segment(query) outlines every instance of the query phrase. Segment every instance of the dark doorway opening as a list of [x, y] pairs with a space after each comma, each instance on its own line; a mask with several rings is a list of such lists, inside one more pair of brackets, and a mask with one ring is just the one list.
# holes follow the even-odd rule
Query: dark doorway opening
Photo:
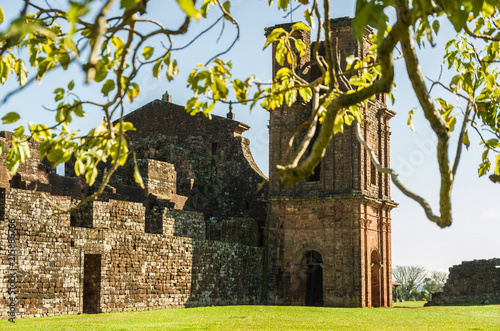
[[303, 259], [302, 264], [306, 264], [306, 285], [305, 306], [323, 306], [323, 277], [321, 264], [323, 263], [321, 255], [315, 251], [311, 251], [306, 253]]
[[83, 298], [83, 313], [95, 314], [100, 312], [100, 301], [101, 279], [101, 254], [85, 254], [84, 259], [84, 275]]
[[380, 280], [381, 276], [380, 275], [381, 267], [379, 255], [375, 250], [371, 254], [371, 295], [372, 307], [381, 307], [381, 284]]

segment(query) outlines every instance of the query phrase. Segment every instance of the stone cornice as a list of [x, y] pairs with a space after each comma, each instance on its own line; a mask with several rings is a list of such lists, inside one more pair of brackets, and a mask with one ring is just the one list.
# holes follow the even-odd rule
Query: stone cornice
[[279, 196], [275, 196], [269, 197], [269, 202], [282, 201], [293, 201], [297, 202], [304, 201], [319, 201], [323, 200], [327, 201], [338, 200], [362, 200], [370, 202], [375, 204], [387, 206], [391, 209], [396, 207], [399, 205], [391, 200], [387, 200], [376, 198], [371, 197], [360, 193], [354, 193], [352, 194], [335, 194], [326, 196], [316, 197], [318, 196], [308, 197], [295, 197]]

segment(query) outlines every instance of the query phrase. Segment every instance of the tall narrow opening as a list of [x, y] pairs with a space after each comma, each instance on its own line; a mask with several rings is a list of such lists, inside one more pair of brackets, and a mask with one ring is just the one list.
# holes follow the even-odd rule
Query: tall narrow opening
[[374, 250], [371, 254], [371, 299], [372, 307], [381, 307], [381, 284], [380, 280], [381, 276], [380, 274], [381, 270], [381, 266], [379, 254]]
[[83, 298], [83, 312], [91, 314], [100, 313], [100, 303], [101, 281], [101, 254], [85, 254], [84, 259], [84, 275]]
[[371, 183], [372, 185], [376, 185], [376, 183], [377, 171], [375, 166], [371, 161], [370, 159], [371, 168], [370, 173], [371, 171]]
[[217, 150], [218, 146], [216, 142], [215, 142], [211, 144], [211, 154], [212, 156], [216, 156], [217, 154]]
[[315, 251], [311, 251], [306, 253], [303, 259], [301, 264], [306, 265], [306, 281], [305, 306], [323, 306], [323, 274], [321, 265], [323, 261], [321, 255]]
[[[306, 178], [307, 183], [308, 182], [319, 182], [321, 179], [321, 161], [315, 168], [312, 174]], [[312, 147], [317, 139], [318, 137], [321, 126], [318, 122], [315, 133], [309, 144], [308, 149], [307, 147], [308, 153], [309, 155], [312, 151]]]

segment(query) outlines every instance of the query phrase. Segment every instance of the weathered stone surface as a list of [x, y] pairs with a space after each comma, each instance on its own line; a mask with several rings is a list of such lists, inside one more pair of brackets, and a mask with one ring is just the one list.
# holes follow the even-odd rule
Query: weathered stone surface
[[[30, 140], [31, 154], [36, 156], [21, 167], [16, 178], [9, 175], [4, 166], [0, 168], [0, 318], [8, 318], [7, 309], [10, 302], [8, 241], [9, 221], [16, 220], [15, 270], [17, 275], [16, 290], [16, 310], [18, 318], [67, 314], [125, 311], [230, 304], [253, 304], [261, 302], [262, 268], [263, 262], [262, 233], [266, 212], [265, 204], [266, 188], [257, 193], [257, 185], [266, 180], [252, 159], [247, 140], [240, 135], [248, 126], [232, 120], [216, 117], [211, 121], [204, 117], [186, 115], [181, 106], [156, 101], [127, 116], [144, 134], [134, 136], [139, 154], [138, 164], [145, 186], [144, 190], [134, 182], [132, 162], [117, 171], [99, 199], [70, 214], [51, 216], [56, 211], [35, 189], [48, 193], [47, 198], [64, 208], [72, 207], [95, 189], [87, 186], [82, 178], [74, 177], [72, 162], [66, 164], [66, 177], [56, 175], [47, 164], [36, 158], [38, 145]], [[9, 133], [2, 133], [0, 142], [8, 142]]]
[[500, 257], [487, 260], [483, 260], [465, 261], [460, 264], [449, 268], [449, 276], [442, 292], [434, 294], [431, 301], [427, 305], [441, 305], [459, 303], [469, 303], [473, 302], [486, 303], [500, 303], [500, 266]]
[[125, 116], [125, 120], [133, 123], [138, 130], [130, 134], [139, 158], [147, 158], [174, 164], [177, 178], [177, 194], [187, 196], [183, 209], [203, 212], [206, 217], [253, 217], [261, 220], [265, 219], [267, 186], [257, 192], [258, 185], [267, 180], [255, 163], [249, 150], [249, 141], [241, 135], [250, 127], [242, 123], [214, 115], [209, 119], [202, 114], [192, 116], [186, 113], [184, 107], [172, 103], [156, 100]]
[[[270, 179], [268, 217], [266, 229], [267, 275], [267, 302], [278, 304], [340, 306], [346, 307], [391, 306], [391, 267], [390, 210], [396, 206], [390, 197], [388, 176], [375, 171], [367, 154], [357, 140], [353, 127], [344, 126], [344, 133], [335, 135], [314, 175], [291, 187], [282, 188], [277, 175]], [[269, 128], [270, 134], [270, 172], [280, 163], [288, 148], [288, 143], [297, 128], [309, 119], [311, 115], [307, 105], [299, 101], [290, 107], [286, 106], [271, 111]], [[364, 120], [360, 125], [364, 138], [373, 149], [383, 166], [389, 167], [389, 119], [395, 114], [386, 109], [385, 96], [377, 96], [363, 112]], [[333, 49], [339, 49], [341, 60], [352, 54], [363, 58], [369, 45], [367, 34], [361, 46], [352, 35], [350, 18], [331, 20]], [[303, 40], [308, 47], [297, 70], [305, 79], [314, 80], [318, 75], [318, 69], [308, 65], [312, 46], [309, 31], [294, 31], [295, 37]], [[273, 74], [281, 68], [273, 55]], [[281, 28], [290, 29], [292, 24], [281, 24]], [[325, 48], [320, 44], [320, 53]]]
[[[50, 216], [55, 210], [35, 192], [16, 189], [0, 189], [0, 264], [2, 272], [0, 279], [0, 317], [7, 318], [8, 294], [7, 228], [9, 219], [16, 219], [17, 317], [50, 316], [85, 312], [110, 312], [228, 304], [254, 304], [259, 303], [262, 259], [262, 248], [239, 244], [207, 240], [203, 237], [204, 229], [195, 231], [196, 238], [186, 237], [191, 233], [150, 234], [144, 233], [145, 207], [139, 203], [116, 201], [95, 201], [91, 206], [93, 221], [92, 227], [75, 227], [70, 225], [70, 215]], [[204, 225], [202, 215], [176, 210], [166, 210], [164, 216], [178, 220], [184, 216], [184, 223], [192, 219]], [[72, 198], [51, 196], [53, 200], [62, 206], [70, 206]], [[186, 226], [181, 226], [181, 232], [186, 230]]]

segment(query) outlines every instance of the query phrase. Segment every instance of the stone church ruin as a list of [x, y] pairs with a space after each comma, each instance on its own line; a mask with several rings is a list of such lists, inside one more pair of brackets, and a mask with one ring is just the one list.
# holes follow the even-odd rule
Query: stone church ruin
[[449, 268], [449, 276], [442, 292], [433, 294], [432, 299], [427, 305], [441, 305], [464, 304], [479, 304], [500, 303], [500, 257], [487, 260], [482, 260], [464, 261], [460, 264]]
[[[55, 210], [39, 193], [44, 192], [50, 200], [65, 208], [73, 205], [93, 192], [82, 179], [74, 175], [72, 162], [67, 163], [65, 176], [60, 176], [43, 160], [37, 158], [38, 145], [30, 140], [33, 157], [20, 167], [17, 175], [11, 176], [4, 167], [6, 156], [1, 156], [0, 179], [0, 316], [5, 319], [68, 314], [112, 312], [232, 304], [266, 304], [341, 307], [370, 307], [391, 306], [391, 211], [396, 205], [391, 199], [389, 177], [375, 170], [351, 127], [345, 127], [345, 132], [335, 136], [314, 175], [293, 187], [282, 188], [276, 175], [258, 191], [258, 185], [268, 180], [253, 161], [248, 140], [241, 135], [250, 127], [235, 120], [230, 112], [226, 118], [215, 116], [210, 120], [202, 115], [191, 116], [167, 97], [152, 102], [127, 115], [125, 120], [133, 123], [137, 130], [131, 136], [145, 186], [142, 190], [133, 180], [131, 164], [119, 169], [102, 195], [76, 212], [48, 218]], [[370, 101], [361, 124], [362, 134], [384, 166], [389, 167], [390, 134], [389, 121], [395, 114], [385, 106], [385, 95]], [[278, 163], [293, 132], [309, 115], [308, 105], [298, 101], [293, 106], [271, 111], [269, 124], [270, 146], [270, 173]], [[344, 59], [347, 55], [365, 56], [369, 43], [367, 36], [361, 45], [352, 36], [349, 18], [332, 20], [333, 41]], [[312, 44], [308, 32], [300, 32], [300, 36], [309, 47], [302, 64], [305, 78], [315, 79], [315, 67], [306, 68]], [[10, 132], [1, 132], [0, 142], [8, 143]], [[273, 60], [273, 73], [278, 70], [278, 64]]]

